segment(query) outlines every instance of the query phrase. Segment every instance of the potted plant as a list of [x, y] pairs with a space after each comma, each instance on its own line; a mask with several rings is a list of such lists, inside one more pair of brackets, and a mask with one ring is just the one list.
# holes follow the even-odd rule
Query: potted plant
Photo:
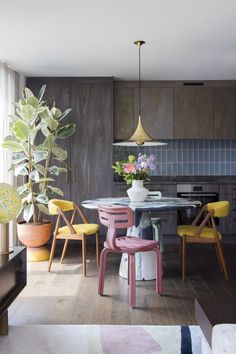
[[70, 108], [63, 113], [53, 104], [51, 108], [43, 98], [46, 87], [45, 84], [40, 91], [38, 97], [34, 96], [31, 90], [27, 88], [23, 91], [23, 98], [16, 103], [16, 113], [12, 118], [11, 127], [10, 125], [11, 135], [4, 138], [3, 147], [12, 151], [12, 156], [10, 170], [13, 170], [15, 176], [22, 176], [23, 183], [18, 187], [18, 191], [22, 199], [22, 213], [23, 221], [18, 222], [17, 228], [19, 240], [28, 247], [39, 247], [48, 241], [51, 235], [51, 222], [43, 218], [43, 214], [50, 215], [47, 206], [49, 201], [55, 194], [63, 196], [63, 191], [54, 185], [55, 178], [61, 173], [67, 173], [68, 167], [66, 163], [67, 156], [67, 152], [60, 147], [60, 140], [67, 138], [73, 134], [75, 130], [75, 124], [64, 124], [64, 120], [71, 110]]
[[132, 202], [140, 202], [145, 200], [148, 194], [148, 190], [143, 186], [143, 182], [149, 180], [148, 176], [150, 171], [155, 169], [155, 157], [153, 153], [149, 156], [140, 153], [137, 159], [134, 155], [129, 155], [128, 160], [121, 161], [117, 161], [115, 165], [112, 166], [115, 172], [122, 176], [125, 181], [128, 185], [132, 183], [132, 187], [127, 190], [127, 194]]

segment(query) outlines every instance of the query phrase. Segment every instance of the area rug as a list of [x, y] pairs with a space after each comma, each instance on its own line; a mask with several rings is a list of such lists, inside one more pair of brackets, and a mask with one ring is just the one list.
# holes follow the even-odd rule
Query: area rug
[[0, 336], [0, 353], [13, 354], [26, 354], [30, 353], [39, 354], [160, 354], [201, 354], [201, 340], [202, 334], [199, 326], [150, 326], [84, 325], [27, 325], [23, 326], [9, 326], [9, 336]]

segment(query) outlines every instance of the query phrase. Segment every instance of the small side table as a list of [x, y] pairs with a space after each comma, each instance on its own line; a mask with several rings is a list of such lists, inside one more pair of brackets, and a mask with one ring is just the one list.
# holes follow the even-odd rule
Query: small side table
[[228, 297], [222, 298], [207, 298], [209, 299], [201, 298], [195, 299], [195, 316], [196, 320], [202, 331], [210, 347], [211, 347], [212, 337], [212, 331], [214, 326], [218, 324], [236, 323], [236, 299]]
[[26, 247], [14, 247], [14, 251], [12, 253], [4, 255], [2, 253], [0, 256], [0, 335], [8, 335], [8, 308], [10, 305], [26, 285], [26, 276], [27, 278], [26, 269]]

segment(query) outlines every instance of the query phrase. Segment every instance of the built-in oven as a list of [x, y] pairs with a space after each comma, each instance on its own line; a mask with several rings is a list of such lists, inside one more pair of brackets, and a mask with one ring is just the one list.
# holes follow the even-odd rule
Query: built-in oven
[[[177, 197], [179, 197], [191, 200], [198, 200], [204, 205], [211, 202], [217, 202], [219, 199], [219, 184], [177, 184]], [[183, 210], [180, 210], [178, 214], [178, 224], [190, 224], [196, 216], [199, 210], [200, 209], [191, 208]], [[215, 219], [216, 225], [220, 222], [216, 217]]]

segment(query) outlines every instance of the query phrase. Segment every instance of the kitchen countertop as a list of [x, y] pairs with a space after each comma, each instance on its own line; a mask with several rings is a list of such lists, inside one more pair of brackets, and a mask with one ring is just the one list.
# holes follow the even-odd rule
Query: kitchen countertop
[[[236, 176], [152, 176], [150, 181], [151, 182], [147, 182], [147, 186], [149, 183], [150, 185], [159, 183], [160, 184], [166, 184], [193, 183], [198, 183], [202, 184], [207, 183], [212, 183], [223, 184], [236, 183]], [[114, 183], [116, 185], [121, 185], [126, 184], [124, 181], [120, 180], [115, 180]]]

